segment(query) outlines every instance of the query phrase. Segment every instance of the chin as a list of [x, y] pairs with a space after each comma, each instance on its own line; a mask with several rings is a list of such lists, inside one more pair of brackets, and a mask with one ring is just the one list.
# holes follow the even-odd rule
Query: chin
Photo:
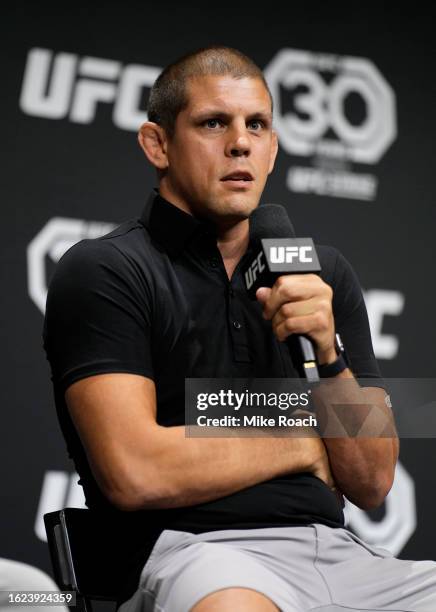
[[251, 197], [250, 198], [244, 197], [230, 198], [227, 202], [223, 202], [222, 210], [230, 216], [239, 217], [243, 219], [248, 218], [253, 211], [258, 205], [258, 200]]
[[227, 195], [224, 197], [215, 197], [199, 208], [199, 216], [207, 217], [212, 222], [218, 224], [233, 224], [246, 219], [249, 217], [258, 204], [258, 199], [251, 194], [249, 196], [240, 194]]

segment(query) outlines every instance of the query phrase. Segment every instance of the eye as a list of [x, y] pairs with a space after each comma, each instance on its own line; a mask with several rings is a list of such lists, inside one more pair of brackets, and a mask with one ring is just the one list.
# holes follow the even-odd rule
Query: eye
[[248, 127], [253, 130], [256, 131], [257, 131], [261, 130], [264, 126], [264, 122], [258, 119], [255, 119], [248, 122]]
[[222, 122], [219, 119], [215, 118], [211, 118], [204, 121], [203, 124], [206, 128], [214, 130], [215, 129], [222, 126]]

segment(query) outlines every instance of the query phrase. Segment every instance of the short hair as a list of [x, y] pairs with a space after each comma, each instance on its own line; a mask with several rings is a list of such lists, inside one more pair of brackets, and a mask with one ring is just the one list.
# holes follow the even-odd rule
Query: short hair
[[214, 75], [219, 76], [229, 75], [236, 79], [249, 78], [257, 78], [262, 81], [269, 95], [272, 109], [273, 103], [272, 96], [261, 69], [248, 57], [238, 50], [224, 46], [210, 46], [187, 54], [166, 67], [157, 78], [151, 89], [148, 102], [148, 119], [164, 128], [170, 138], [174, 135], [176, 119], [178, 115], [189, 103], [186, 84], [189, 78]]

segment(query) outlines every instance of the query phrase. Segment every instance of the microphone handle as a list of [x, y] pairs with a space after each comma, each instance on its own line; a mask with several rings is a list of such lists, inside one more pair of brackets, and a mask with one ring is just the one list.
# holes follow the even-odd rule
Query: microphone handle
[[314, 347], [312, 341], [304, 335], [292, 334], [286, 340], [294, 367], [298, 372], [301, 378], [305, 378], [309, 382], [319, 382], [320, 378], [319, 375]]

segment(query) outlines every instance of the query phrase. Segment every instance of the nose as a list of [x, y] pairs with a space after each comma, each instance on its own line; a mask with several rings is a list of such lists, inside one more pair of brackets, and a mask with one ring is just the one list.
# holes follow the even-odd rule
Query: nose
[[250, 155], [251, 146], [249, 136], [245, 122], [242, 124], [233, 125], [228, 132], [228, 138], [226, 144], [226, 155], [230, 157], [241, 157]]

